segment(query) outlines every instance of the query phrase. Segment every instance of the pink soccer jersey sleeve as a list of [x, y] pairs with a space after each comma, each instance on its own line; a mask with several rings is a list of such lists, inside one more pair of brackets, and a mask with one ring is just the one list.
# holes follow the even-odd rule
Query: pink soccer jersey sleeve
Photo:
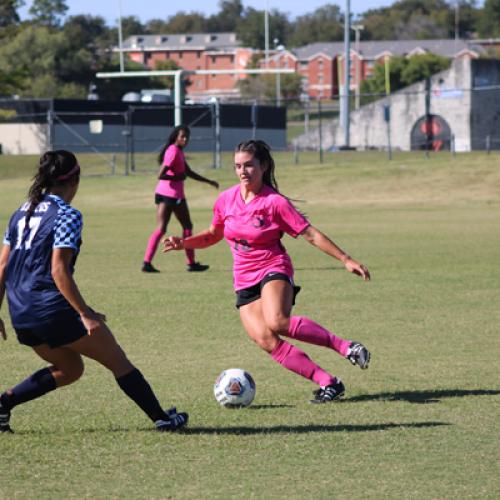
[[215, 226], [224, 226], [224, 217], [225, 197], [225, 193], [221, 193], [218, 197], [215, 203], [213, 208], [213, 212], [212, 225]]
[[295, 238], [310, 225], [309, 221], [297, 210], [289, 200], [282, 196], [277, 196], [275, 204], [276, 210], [275, 214], [276, 220], [281, 230]]
[[163, 162], [163, 166], [168, 166], [172, 167], [175, 165], [178, 148], [169, 146], [166, 150], [164, 155]]

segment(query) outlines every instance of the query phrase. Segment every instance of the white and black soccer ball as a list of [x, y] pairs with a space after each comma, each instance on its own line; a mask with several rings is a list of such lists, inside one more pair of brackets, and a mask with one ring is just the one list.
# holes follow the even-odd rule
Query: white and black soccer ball
[[256, 385], [251, 375], [244, 370], [237, 368], [233, 368], [223, 371], [217, 378], [214, 385], [214, 394], [216, 399], [220, 405], [229, 408], [239, 408], [249, 406], [252, 402], [255, 396], [256, 390]]

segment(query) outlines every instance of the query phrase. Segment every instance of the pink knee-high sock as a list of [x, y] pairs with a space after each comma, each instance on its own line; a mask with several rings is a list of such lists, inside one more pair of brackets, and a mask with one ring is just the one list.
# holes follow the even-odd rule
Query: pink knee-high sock
[[161, 230], [155, 229], [151, 235], [148, 242], [144, 258], [144, 262], [151, 263], [161, 238], [165, 234]]
[[301, 341], [320, 346], [327, 347], [334, 350], [345, 357], [347, 355], [351, 342], [336, 336], [324, 328], [307, 317], [297, 316], [290, 317], [290, 325], [288, 335], [291, 338]]
[[[186, 256], [187, 262], [188, 265], [193, 264], [195, 261], [195, 251], [192, 249], [185, 249]], [[192, 230], [190, 229], [183, 229], [183, 238], [186, 238], [192, 235]]]
[[302, 351], [295, 346], [287, 342], [280, 339], [279, 343], [270, 354], [274, 360], [289, 370], [296, 373], [301, 376], [310, 380], [323, 387], [334, 383], [336, 378], [323, 370], [316, 364]]

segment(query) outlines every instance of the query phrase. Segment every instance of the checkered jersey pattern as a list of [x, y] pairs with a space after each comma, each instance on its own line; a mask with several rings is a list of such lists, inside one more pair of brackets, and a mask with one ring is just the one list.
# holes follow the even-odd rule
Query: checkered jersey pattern
[[52, 198], [56, 201], [59, 207], [58, 213], [54, 225], [54, 239], [53, 248], [72, 248], [78, 251], [81, 243], [81, 236], [83, 224], [82, 216], [80, 212], [59, 198]]
[[9, 231], [9, 227], [7, 227], [4, 234], [3, 243], [5, 245], [9, 245], [10, 247], [10, 240]]

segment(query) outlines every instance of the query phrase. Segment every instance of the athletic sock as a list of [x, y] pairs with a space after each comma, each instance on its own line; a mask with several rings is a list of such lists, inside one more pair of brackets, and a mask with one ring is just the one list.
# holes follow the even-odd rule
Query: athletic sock
[[144, 378], [141, 372], [135, 367], [131, 372], [116, 379], [118, 384], [125, 394], [135, 402], [148, 416], [153, 422], [165, 418], [165, 414], [148, 382]]
[[20, 404], [24, 403], [42, 396], [47, 393], [56, 389], [56, 382], [49, 368], [44, 368], [34, 373], [22, 382], [0, 396], [0, 401], [3, 407], [9, 410]]
[[351, 342], [336, 336], [326, 329], [309, 318], [300, 316], [294, 316], [290, 318], [290, 325], [288, 335], [291, 338], [308, 343], [329, 348], [334, 350], [343, 356], [347, 356]]
[[[195, 253], [194, 249], [185, 249], [185, 252], [188, 266], [189, 265], [191, 265], [195, 263]], [[186, 238], [192, 236], [192, 230], [190, 229], [183, 229], [183, 238]]]
[[161, 238], [165, 234], [161, 230], [155, 229], [151, 235], [148, 242], [144, 258], [144, 262], [151, 263], [156, 251]]
[[295, 346], [287, 342], [280, 339], [279, 343], [270, 354], [274, 360], [289, 370], [297, 374], [314, 382], [322, 387], [335, 383], [336, 378], [325, 371], [311, 360], [305, 353]]

